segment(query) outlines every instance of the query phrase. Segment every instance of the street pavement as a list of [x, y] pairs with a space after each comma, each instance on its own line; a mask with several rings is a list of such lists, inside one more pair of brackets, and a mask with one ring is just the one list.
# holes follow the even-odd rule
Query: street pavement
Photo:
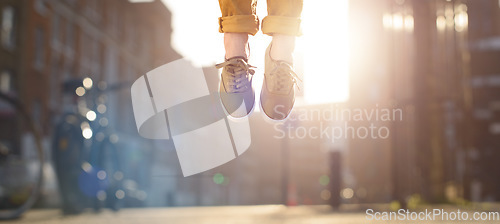
[[[353, 209], [345, 208], [338, 210], [334, 210], [327, 206], [304, 206], [288, 207], [281, 205], [261, 205], [257, 206], [231, 206], [209, 207], [142, 208], [128, 209], [123, 209], [118, 212], [114, 212], [107, 210], [97, 213], [90, 211], [90, 210], [79, 215], [67, 216], [63, 216], [58, 209], [33, 209], [26, 214], [20, 219], [1, 223], [43, 223], [52, 224], [109, 223], [116, 224], [141, 223], [152, 224], [156, 223], [179, 224], [248, 224], [252, 223], [267, 224], [347, 224], [374, 223], [434, 223], [438, 224], [451, 223], [500, 223], [500, 221], [444, 221], [440, 220], [424, 221], [368, 221], [365, 212], [371, 206]], [[457, 208], [447, 206], [446, 211], [455, 211]]]

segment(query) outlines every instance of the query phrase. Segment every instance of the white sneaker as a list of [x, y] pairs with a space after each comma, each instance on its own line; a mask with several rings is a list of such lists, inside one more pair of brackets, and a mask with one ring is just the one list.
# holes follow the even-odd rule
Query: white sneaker
[[282, 120], [288, 117], [293, 107], [295, 99], [294, 92], [294, 87], [296, 84], [297, 80], [301, 80], [293, 70], [293, 64], [284, 61], [274, 60], [271, 57], [270, 52], [272, 45], [272, 41], [266, 51], [264, 81], [261, 93], [260, 100], [263, 111], [269, 118], [276, 120]]

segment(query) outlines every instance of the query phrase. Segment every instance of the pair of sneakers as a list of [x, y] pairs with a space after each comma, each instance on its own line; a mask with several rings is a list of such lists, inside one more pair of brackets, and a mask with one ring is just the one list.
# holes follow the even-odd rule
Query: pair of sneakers
[[[264, 80], [260, 97], [261, 109], [268, 117], [274, 120], [283, 120], [288, 117], [293, 107], [295, 100], [294, 91], [294, 87], [300, 79], [293, 70], [293, 65], [285, 61], [275, 60], [271, 58], [270, 51], [272, 46], [272, 42], [266, 50]], [[249, 65], [247, 59], [243, 57], [233, 57], [220, 64], [215, 65], [218, 68], [222, 68], [221, 79], [219, 90], [220, 94], [220, 98], [226, 112], [231, 116], [237, 118], [245, 117], [251, 113], [255, 105], [255, 92], [252, 86], [252, 78], [255, 72], [253, 66]]]

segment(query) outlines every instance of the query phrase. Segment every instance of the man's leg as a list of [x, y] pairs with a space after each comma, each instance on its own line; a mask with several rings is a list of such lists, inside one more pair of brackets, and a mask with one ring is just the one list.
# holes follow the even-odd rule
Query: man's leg
[[268, 16], [263, 19], [262, 28], [263, 33], [272, 36], [273, 40], [272, 39], [273, 45], [271, 51], [271, 57], [276, 60], [282, 60], [293, 63], [292, 55], [295, 47], [295, 37], [301, 35], [300, 25], [301, 21], [300, 19], [303, 6], [303, 0], [267, 0], [268, 8]]
[[219, 89], [221, 101], [227, 113], [234, 117], [243, 117], [249, 114], [253, 109], [255, 100], [254, 91], [251, 84], [254, 71], [247, 62], [248, 52], [248, 35], [255, 35], [259, 28], [259, 20], [255, 14], [257, 1], [255, 0], [219, 0], [222, 15], [219, 19], [219, 31], [224, 34], [225, 62], [217, 65], [218, 68], [222, 68], [220, 88]]
[[219, 3], [222, 15], [219, 19], [219, 32], [224, 33], [224, 44], [226, 53], [225, 57], [227, 59], [238, 56], [244, 57], [246, 58], [248, 54], [247, 43], [248, 45], [248, 35], [255, 35], [259, 28], [259, 21], [255, 13], [257, 1], [255, 0], [219, 0]]
[[268, 0], [268, 16], [263, 19], [262, 26], [263, 33], [272, 36], [272, 41], [266, 51], [265, 62], [265, 77], [261, 94], [261, 105], [264, 112], [269, 118], [277, 120], [282, 120], [288, 117], [293, 107], [295, 99], [294, 95], [295, 93], [294, 88], [299, 78], [293, 69], [293, 53], [295, 46], [295, 38], [301, 34], [300, 27], [300, 20], [303, 4], [303, 0]]
[[247, 59], [249, 54], [248, 43], [248, 34], [246, 33], [224, 33], [225, 58], [228, 59], [235, 57], [241, 57]]
[[262, 26], [262, 30], [264, 34], [273, 35], [271, 34], [276, 33], [283, 34], [293, 36], [300, 36], [301, 33], [300, 28], [300, 19], [302, 11], [303, 5], [303, 0], [267, 0], [268, 12], [268, 16], [263, 19]]

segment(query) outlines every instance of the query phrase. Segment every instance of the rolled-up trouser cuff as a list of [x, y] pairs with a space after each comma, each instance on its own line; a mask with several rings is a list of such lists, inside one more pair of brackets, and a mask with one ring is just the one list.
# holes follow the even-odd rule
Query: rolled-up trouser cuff
[[263, 19], [262, 24], [262, 31], [264, 34], [271, 35], [274, 33], [289, 35], [295, 36], [299, 36], [302, 34], [300, 26], [301, 20], [300, 18], [295, 17], [273, 16], [267, 16]]
[[219, 32], [224, 33], [228, 32], [241, 33], [248, 33], [252, 35], [254, 35], [258, 32], [259, 28], [259, 20], [257, 16], [255, 15], [232, 15], [234, 16], [220, 17], [219, 18]]

